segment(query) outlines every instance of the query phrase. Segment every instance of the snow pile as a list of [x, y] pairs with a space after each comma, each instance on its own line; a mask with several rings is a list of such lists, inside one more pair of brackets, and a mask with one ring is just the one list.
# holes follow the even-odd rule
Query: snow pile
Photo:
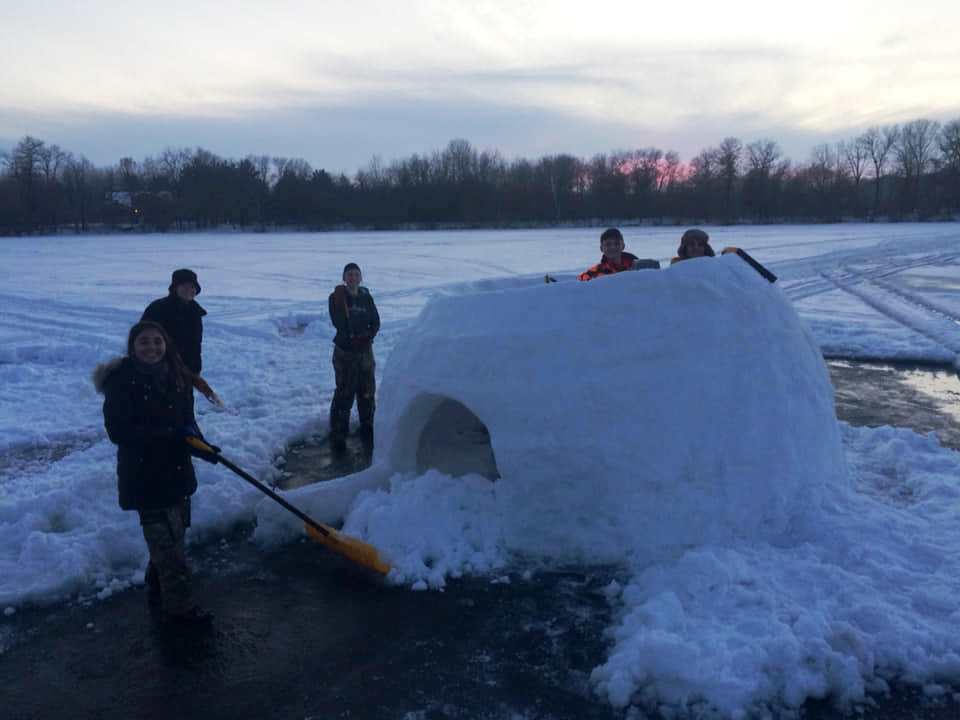
[[845, 469], [827, 372], [817, 347], [782, 294], [737, 257], [679, 264], [668, 271], [620, 274], [591, 283], [569, 283], [434, 299], [397, 345], [387, 366], [379, 394], [377, 460], [394, 472], [422, 471], [426, 427], [443, 403], [458, 402], [486, 428], [498, 472], [497, 499], [507, 549], [570, 561], [622, 561], [625, 553], [654, 559], [670, 548], [704, 543], [778, 538], [819, 504], [826, 486], [844, 481]]
[[[487, 573], [504, 566], [507, 560], [502, 547], [496, 496], [490, 481], [475, 474], [454, 478], [432, 470], [420, 477], [397, 475], [391, 480], [389, 494], [383, 491], [361, 494], [343, 529], [347, 534], [365, 537], [378, 547], [389, 548], [393, 566], [390, 577], [397, 582], [411, 582], [412, 589], [443, 588], [446, 576], [457, 578], [463, 573]], [[429, 508], [429, 515], [424, 514], [424, 508]]]
[[864, 691], [883, 692], [891, 675], [933, 688], [936, 682], [956, 682], [960, 674], [960, 638], [957, 634], [960, 561], [955, 542], [955, 525], [960, 509], [960, 454], [942, 449], [936, 439], [900, 429], [845, 428], [844, 434], [857, 487], [833, 487], [811, 532], [815, 540], [791, 546], [751, 543], [692, 548], [681, 556], [639, 569], [620, 595], [620, 620], [611, 633], [615, 645], [607, 661], [592, 673], [598, 689], [615, 705], [641, 704], [653, 708], [683, 708], [696, 714], [711, 710], [726, 716], [801, 705], [808, 697], [830, 697], [839, 704], [864, 700]]

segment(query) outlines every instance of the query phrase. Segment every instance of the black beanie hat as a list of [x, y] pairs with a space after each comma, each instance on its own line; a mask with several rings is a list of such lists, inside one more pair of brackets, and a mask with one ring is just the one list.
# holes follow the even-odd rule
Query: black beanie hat
[[343, 267], [342, 277], [345, 277], [347, 271], [352, 270], [356, 270], [362, 273], [362, 272], [358, 264], [354, 262], [349, 262]]
[[192, 270], [183, 268], [175, 270], [172, 274], [171, 283], [169, 289], [173, 293], [176, 287], [181, 284], [192, 281], [196, 288], [197, 295], [201, 292], [201, 287], [198, 282], [197, 274]]

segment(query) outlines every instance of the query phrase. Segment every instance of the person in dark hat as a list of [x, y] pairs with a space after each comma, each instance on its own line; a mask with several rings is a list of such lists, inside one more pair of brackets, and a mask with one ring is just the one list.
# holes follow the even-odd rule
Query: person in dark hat
[[684, 260], [699, 257], [714, 257], [715, 253], [709, 243], [709, 235], [704, 231], [698, 228], [687, 229], [683, 234], [677, 252], [677, 256], [671, 259], [671, 265]]
[[345, 449], [345, 439], [349, 429], [349, 418], [355, 398], [361, 425], [359, 431], [367, 453], [372, 452], [375, 405], [375, 364], [372, 343], [380, 328], [380, 318], [372, 296], [367, 288], [360, 285], [362, 274], [358, 264], [351, 262], [344, 267], [342, 275], [343, 283], [335, 288], [328, 298], [329, 315], [336, 330], [332, 360], [335, 375], [336, 387], [330, 410], [330, 438], [333, 451], [341, 454]]
[[168, 295], [150, 303], [141, 317], [141, 321], [152, 321], [161, 325], [173, 341], [176, 349], [185, 365], [195, 376], [199, 376], [202, 370], [202, 359], [203, 317], [208, 313], [194, 300], [201, 290], [196, 273], [189, 269], [177, 269], [172, 274]]
[[600, 243], [602, 253], [601, 262], [589, 268], [578, 276], [579, 281], [589, 281], [596, 278], [628, 270], [653, 269], [659, 269], [660, 265], [658, 261], [651, 259], [641, 259], [630, 253], [625, 251], [625, 242], [622, 234], [618, 228], [609, 228], [601, 234]]

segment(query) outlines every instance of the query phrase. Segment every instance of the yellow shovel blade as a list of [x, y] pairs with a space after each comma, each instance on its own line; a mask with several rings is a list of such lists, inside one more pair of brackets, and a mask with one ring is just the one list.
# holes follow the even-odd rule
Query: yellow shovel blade
[[306, 531], [311, 538], [335, 552], [359, 564], [383, 575], [390, 573], [390, 565], [380, 557], [375, 547], [355, 538], [342, 534], [336, 530], [327, 526], [322, 526], [329, 534], [325, 535], [309, 523], [305, 523]]

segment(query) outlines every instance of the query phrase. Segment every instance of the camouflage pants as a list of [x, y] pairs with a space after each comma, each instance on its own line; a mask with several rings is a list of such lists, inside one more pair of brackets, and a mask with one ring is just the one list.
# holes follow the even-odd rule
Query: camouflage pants
[[372, 431], [375, 409], [375, 362], [372, 346], [357, 352], [346, 351], [335, 345], [332, 360], [335, 373], [336, 389], [331, 403], [330, 414], [330, 428], [332, 436], [342, 438], [348, 434], [350, 415], [354, 399], [356, 400], [361, 429]]
[[192, 607], [190, 572], [186, 559], [185, 544], [185, 533], [190, 524], [190, 500], [186, 497], [182, 502], [172, 507], [154, 510], [141, 510], [139, 514], [143, 533], [149, 550], [150, 560], [159, 581], [163, 613], [168, 614], [183, 614]]

